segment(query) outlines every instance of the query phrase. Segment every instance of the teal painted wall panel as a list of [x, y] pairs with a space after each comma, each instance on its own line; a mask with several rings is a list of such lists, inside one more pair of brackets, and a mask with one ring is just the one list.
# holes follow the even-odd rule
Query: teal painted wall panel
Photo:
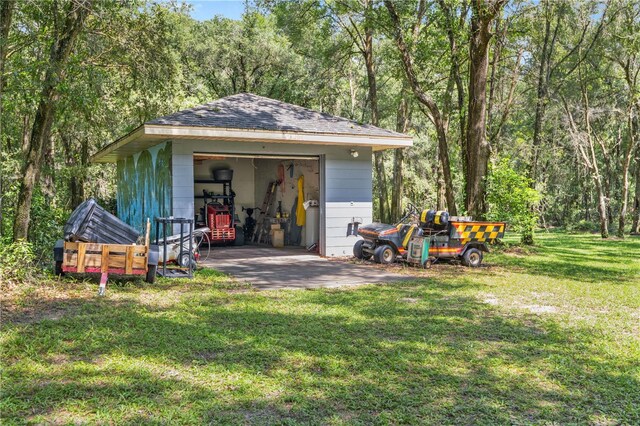
[[172, 146], [171, 142], [165, 142], [133, 155], [117, 162], [117, 209], [118, 217], [143, 233], [147, 218], [152, 222], [151, 233], [153, 239], [155, 228], [153, 222], [155, 217], [164, 217], [172, 215], [172, 177], [171, 168]]

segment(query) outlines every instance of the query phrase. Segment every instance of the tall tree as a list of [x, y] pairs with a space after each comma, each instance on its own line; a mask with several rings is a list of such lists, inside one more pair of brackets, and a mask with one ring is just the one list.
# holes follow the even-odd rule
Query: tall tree
[[487, 173], [490, 154], [490, 147], [487, 139], [486, 128], [486, 105], [487, 79], [489, 59], [489, 43], [492, 37], [491, 28], [492, 23], [498, 14], [502, 12], [506, 0], [473, 0], [471, 3], [472, 7], [471, 30], [469, 48], [469, 69], [467, 146], [466, 207], [468, 214], [480, 218], [486, 213], [484, 180]]
[[462, 64], [461, 44], [459, 40], [459, 33], [463, 32], [466, 34], [466, 24], [469, 8], [467, 1], [463, 1], [460, 5], [460, 10], [459, 14], [455, 14], [455, 8], [450, 5], [448, 1], [444, 0], [439, 0], [438, 3], [444, 16], [444, 20], [448, 40], [451, 60], [450, 79], [455, 84], [456, 94], [456, 104], [458, 116], [459, 132], [459, 143], [462, 160], [463, 175], [466, 175], [467, 156], [466, 139], [466, 122], [465, 91], [462, 73]]
[[[326, 2], [327, 10], [331, 17], [345, 32], [364, 60], [367, 82], [368, 99], [371, 125], [380, 126], [380, 113], [378, 103], [378, 87], [376, 65], [376, 57], [374, 51], [374, 33], [376, 26], [373, 0], [364, 0], [356, 2]], [[379, 191], [379, 208], [380, 220], [384, 222], [390, 220], [389, 195], [384, 163], [384, 151], [375, 151], [374, 156], [374, 169]]]
[[602, 238], [609, 238], [607, 198], [598, 156], [596, 150], [596, 144], [595, 140], [598, 139], [593, 130], [591, 107], [587, 88], [581, 72], [579, 72], [580, 78], [581, 105], [583, 120], [583, 125], [581, 130], [567, 101], [563, 96], [562, 101], [569, 124], [569, 129], [577, 154], [583, 165], [587, 170], [597, 192], [598, 200], [597, 209], [599, 214], [600, 230]]
[[[541, 144], [543, 123], [544, 117], [549, 99], [548, 97], [549, 83], [551, 72], [551, 62], [560, 24], [561, 14], [557, 12], [553, 13], [553, 5], [550, 4], [549, 0], [545, 0], [541, 6], [544, 18], [544, 39], [541, 50], [539, 54], [539, 66], [537, 83], [534, 125], [534, 130], [532, 144], [532, 157], [530, 167], [530, 176], [535, 183], [537, 175], [539, 150]], [[556, 21], [552, 30], [552, 24], [554, 16]]]
[[[434, 126], [437, 134], [439, 159], [443, 175], [447, 207], [452, 216], [457, 214], [454, 189], [449, 155], [447, 129], [448, 125], [448, 118], [438, 106], [434, 98], [424, 90], [414, 68], [412, 55], [405, 38], [401, 21], [393, 1], [385, 0], [384, 3], [389, 13], [391, 20], [393, 36], [398, 48], [407, 80], [416, 98], [425, 108], [425, 113]], [[417, 17], [412, 28], [412, 45], [416, 40], [420, 33], [422, 22], [426, 8], [425, 0], [420, 0], [416, 13]]]
[[638, 147], [635, 159], [635, 192], [633, 204], [633, 218], [631, 232], [635, 234], [640, 234], [640, 147]]
[[[15, 4], [15, 0], [7, 0], [0, 2], [0, 8], [0, 148], [4, 148], [4, 141], [2, 137], [3, 133], [3, 116], [2, 111], [3, 101], [2, 97], [5, 84], [5, 63], [7, 54], [8, 42], [8, 38]], [[3, 209], [4, 177], [2, 173], [0, 173], [0, 238], [2, 235], [3, 229], [2, 225], [3, 217]]]
[[[5, 84], [5, 65], [8, 48], [8, 38], [12, 20], [15, 4], [15, 0], [3, 0], [0, 4], [0, 100], [2, 99], [2, 95]], [[0, 130], [1, 132], [2, 103], [0, 101]]]
[[[397, 148], [394, 150], [393, 173], [393, 182], [391, 204], [391, 219], [394, 221], [399, 220], [402, 215], [402, 203], [404, 191], [403, 173], [405, 148]], [[408, 133], [411, 119], [411, 108], [407, 98], [406, 90], [403, 90], [398, 107], [396, 122], [396, 131], [402, 133]]]
[[[91, 0], [71, 0], [68, 4], [63, 25], [55, 33], [51, 46], [49, 59], [45, 73], [42, 87], [26, 153], [26, 158], [22, 171], [22, 176], [16, 209], [14, 224], [14, 240], [27, 238], [29, 227], [31, 206], [34, 188], [39, 179], [45, 150], [50, 137], [56, 104], [58, 100], [58, 88], [65, 78], [65, 67], [83, 28], [86, 20], [91, 11], [92, 4]], [[55, 9], [53, 13], [58, 13]]]
[[640, 23], [640, 6], [625, 3], [613, 19], [616, 24], [611, 31], [611, 38], [616, 41], [610, 47], [612, 54], [608, 58], [618, 65], [624, 76], [627, 92], [626, 118], [627, 124], [627, 136], [621, 160], [622, 165], [621, 174], [622, 184], [617, 236], [623, 239], [625, 230], [630, 186], [630, 169], [632, 160], [640, 140], [640, 89], [638, 78], [640, 71], [640, 61], [638, 55]]
[[[494, 155], [499, 155], [501, 150], [500, 141], [502, 131], [510, 116], [515, 99], [516, 91], [521, 75], [522, 59], [524, 55], [524, 46], [515, 46], [513, 55], [511, 54], [508, 34], [511, 30], [514, 20], [521, 17], [522, 13], [513, 12], [505, 19], [495, 19], [495, 26], [496, 40], [494, 44], [489, 81], [489, 94], [487, 106], [487, 136]], [[512, 68], [508, 69], [511, 62], [513, 63]], [[516, 20], [516, 25], [520, 24]]]

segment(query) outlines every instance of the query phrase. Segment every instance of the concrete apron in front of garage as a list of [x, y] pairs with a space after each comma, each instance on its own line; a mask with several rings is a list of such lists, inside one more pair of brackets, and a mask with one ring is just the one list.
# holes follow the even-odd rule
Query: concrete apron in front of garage
[[332, 261], [314, 254], [310, 254], [303, 248], [288, 248], [281, 249], [259, 246], [244, 246], [234, 247], [213, 247], [208, 259], [200, 264], [206, 267], [210, 267], [228, 274], [232, 276], [240, 282], [248, 283], [261, 290], [282, 289], [298, 289], [331, 288], [346, 286], [380, 283], [390, 283], [411, 279], [409, 277], [388, 272], [366, 265], [358, 265], [336, 260]]

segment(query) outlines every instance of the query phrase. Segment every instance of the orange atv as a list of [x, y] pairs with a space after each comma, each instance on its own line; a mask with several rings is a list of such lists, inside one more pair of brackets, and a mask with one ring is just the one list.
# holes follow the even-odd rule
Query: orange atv
[[367, 260], [373, 258], [374, 262], [388, 264], [400, 260], [407, 261], [409, 245], [419, 239], [426, 240], [428, 248], [428, 257], [437, 259], [444, 258], [461, 260], [466, 266], [479, 267], [483, 259], [483, 253], [489, 251], [487, 244], [503, 237], [506, 224], [502, 222], [485, 222], [473, 221], [471, 217], [450, 217], [447, 211], [423, 210], [418, 216], [418, 210], [410, 203], [408, 213], [395, 225], [379, 223], [374, 223], [361, 227], [356, 223], [349, 224], [347, 235], [356, 235], [364, 238], [355, 242], [353, 250], [355, 258]]

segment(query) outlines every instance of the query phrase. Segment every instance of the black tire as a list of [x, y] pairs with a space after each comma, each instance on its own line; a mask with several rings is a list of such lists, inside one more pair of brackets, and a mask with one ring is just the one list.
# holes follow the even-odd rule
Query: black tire
[[431, 260], [433, 259], [427, 259], [423, 264], [423, 269], [431, 269], [433, 261]]
[[395, 262], [396, 255], [395, 251], [391, 246], [387, 245], [383, 245], [376, 248], [374, 252], [373, 258], [376, 263], [387, 264], [391, 264]]
[[54, 274], [57, 276], [63, 276], [65, 275], [63, 269], [62, 271], [62, 266], [63, 262], [61, 261], [55, 261], [54, 270]]
[[363, 247], [363, 246], [365, 242], [364, 240], [358, 240], [354, 245], [353, 249], [353, 253], [355, 258], [363, 260], [367, 260], [371, 258], [373, 254], [364, 252]]
[[241, 246], [245, 245], [245, 236], [243, 227], [237, 226], [235, 228], [235, 238], [233, 242], [234, 247], [235, 246]]
[[476, 248], [469, 248], [463, 255], [462, 263], [466, 266], [475, 268], [480, 266], [482, 262], [483, 258], [483, 253]]
[[155, 282], [157, 270], [157, 265], [148, 265], [148, 270], [146, 274], [145, 281], [146, 282], [152, 284]]

